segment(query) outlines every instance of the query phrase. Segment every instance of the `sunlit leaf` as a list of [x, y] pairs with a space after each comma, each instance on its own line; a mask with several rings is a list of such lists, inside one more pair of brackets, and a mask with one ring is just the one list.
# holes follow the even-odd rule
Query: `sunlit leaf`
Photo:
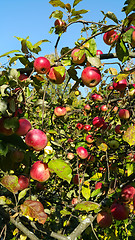
[[135, 126], [130, 126], [132, 127], [129, 127], [126, 131], [123, 136], [123, 140], [125, 141], [131, 146], [135, 145]]
[[106, 14], [107, 17], [112, 20], [116, 23], [118, 24], [118, 20], [116, 16], [113, 12], [108, 11]]
[[63, 66], [56, 66], [58, 67], [54, 67], [54, 70], [57, 72], [63, 77], [65, 73], [65, 67]]
[[111, 68], [108, 69], [110, 74], [113, 75], [117, 75], [117, 70], [116, 69], [111, 67]]
[[61, 215], [66, 216], [67, 215], [71, 215], [71, 212], [65, 209], [64, 209], [60, 211]]
[[129, 176], [134, 173], [134, 164], [132, 163], [128, 163], [126, 164], [127, 176]]
[[18, 198], [18, 202], [24, 197], [25, 197], [26, 194], [29, 189], [30, 188], [27, 188], [23, 190], [19, 193]]
[[48, 17], [51, 18], [52, 17], [58, 19], [62, 19], [63, 17], [63, 12], [59, 10], [55, 10], [57, 11], [53, 11], [52, 14]]
[[102, 175], [102, 173], [97, 173], [93, 175], [90, 179], [94, 181], [97, 181], [101, 179]]
[[87, 200], [89, 200], [90, 196], [90, 193], [91, 191], [89, 187], [82, 186], [82, 193], [83, 197]]
[[1, 181], [2, 185], [10, 191], [15, 194], [16, 193], [17, 193], [20, 188], [20, 185], [18, 183], [18, 177], [15, 175], [5, 175], [2, 179]]
[[123, 63], [129, 59], [129, 53], [127, 48], [125, 44], [121, 38], [118, 42], [117, 40], [116, 49], [116, 53], [119, 60]]
[[97, 57], [89, 57], [88, 55], [87, 59], [89, 63], [95, 67], [99, 68], [101, 65], [102, 64], [99, 58]]
[[75, 7], [78, 3], [82, 1], [83, 0], [74, 0], [73, 7]]
[[75, 210], [86, 211], [87, 212], [95, 210], [101, 207], [100, 206], [100, 205], [94, 202], [89, 201], [85, 201], [81, 203], [80, 203], [75, 206]]
[[0, 54], [0, 58], [3, 57], [4, 57], [16, 52], [21, 52], [18, 50], [14, 50], [7, 52], [1, 55]]
[[48, 2], [54, 7], [60, 7], [65, 9], [65, 5], [62, 1], [58, 0], [52, 0]]

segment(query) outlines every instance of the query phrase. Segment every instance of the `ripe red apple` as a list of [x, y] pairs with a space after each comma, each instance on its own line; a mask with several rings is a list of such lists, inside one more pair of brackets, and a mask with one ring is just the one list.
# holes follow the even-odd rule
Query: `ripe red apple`
[[62, 106], [59, 106], [54, 109], [54, 114], [58, 117], [65, 116], [67, 112], [66, 108]]
[[18, 162], [18, 163], [23, 161], [24, 157], [24, 152], [21, 151], [16, 149], [16, 150], [13, 151], [10, 156], [12, 161], [14, 162]]
[[125, 205], [120, 203], [114, 202], [111, 206], [110, 208], [113, 218], [120, 221], [123, 220], [127, 219], [129, 215], [129, 211]]
[[4, 135], [9, 136], [13, 134], [13, 130], [11, 129], [12, 128], [8, 129], [4, 127], [4, 120], [6, 120], [2, 117], [0, 120], [0, 133]]
[[127, 86], [127, 82], [126, 79], [122, 79], [124, 80], [121, 80], [117, 82], [113, 82], [113, 88], [116, 90], [120, 91], [124, 91], [125, 90]]
[[86, 104], [84, 107], [85, 110], [89, 111], [91, 108], [89, 104]]
[[122, 134], [121, 127], [123, 126], [119, 124], [117, 126], [116, 124], [115, 131], [117, 134]]
[[98, 128], [102, 127], [103, 126], [105, 121], [104, 122], [104, 118], [100, 117], [95, 117], [92, 122], [94, 124], [92, 125]]
[[77, 123], [76, 128], [79, 128], [77, 129], [82, 130], [84, 127], [85, 126], [81, 123]]
[[50, 176], [50, 172], [48, 166], [48, 164], [46, 163], [41, 162], [43, 161], [39, 161], [35, 162], [32, 166], [30, 170], [30, 174], [31, 178], [40, 182], [44, 182], [48, 180]]
[[71, 160], [74, 158], [74, 154], [71, 152], [70, 151], [67, 155], [67, 157], [70, 161]]
[[111, 226], [112, 222], [112, 215], [111, 214], [107, 212], [102, 210], [102, 211], [97, 214], [97, 222], [101, 228], [106, 228]]
[[93, 136], [90, 134], [91, 135], [87, 135], [86, 138], [87, 143], [92, 143], [94, 140]]
[[104, 53], [101, 51], [101, 50], [97, 50], [96, 53], [96, 55], [100, 55]]
[[73, 205], [77, 204], [78, 200], [77, 198], [73, 198], [71, 202], [72, 206]]
[[103, 38], [104, 42], [108, 45], [111, 45], [113, 42], [118, 40], [118, 35], [116, 31], [115, 30], [111, 30], [109, 31], [105, 33], [104, 32]]
[[85, 58], [85, 53], [81, 56], [80, 54], [82, 50], [75, 48], [71, 53], [72, 61], [73, 63], [78, 64], [82, 64], [85, 60], [86, 56]]
[[95, 67], [86, 67], [82, 72], [81, 77], [83, 84], [87, 86], [88, 87], [95, 87], [101, 80], [101, 74], [99, 70], [100, 69], [98, 69]]
[[101, 95], [95, 93], [91, 95], [91, 99], [94, 101], [103, 101], [103, 99]]
[[118, 111], [118, 107], [116, 105], [113, 109], [114, 112], [116, 113]]
[[45, 73], [49, 72], [50, 68], [50, 62], [47, 58], [43, 57], [39, 57], [35, 59], [34, 64], [35, 71], [39, 73], [40, 74], [47, 74]]
[[28, 188], [29, 184], [29, 178], [23, 175], [19, 175], [18, 178], [18, 183], [20, 186], [19, 190], [21, 190], [21, 191], [27, 188]]
[[101, 189], [102, 187], [102, 183], [101, 182], [97, 182], [95, 185], [95, 191], [97, 189]]
[[106, 112], [108, 109], [109, 108], [105, 105], [102, 105], [100, 108], [101, 111]]
[[124, 187], [121, 192], [121, 196], [124, 201], [126, 201], [133, 200], [133, 199], [135, 196], [135, 188], [132, 186], [130, 185], [128, 185]]
[[15, 133], [20, 136], [23, 136], [27, 134], [27, 133], [31, 128], [31, 123], [29, 122], [30, 121], [24, 118], [20, 118], [22, 119], [19, 119], [19, 127], [16, 131]]
[[77, 148], [76, 151], [77, 155], [82, 159], [86, 159], [88, 156], [88, 151], [83, 147], [81, 146]]
[[56, 19], [54, 23], [55, 27], [61, 27], [66, 26], [66, 25], [65, 21], [64, 21], [60, 19]]
[[113, 86], [109, 86], [108, 89], [109, 90], [113, 90]]
[[62, 84], [64, 82], [65, 78], [65, 72], [63, 76], [57, 71], [57, 67], [54, 68], [53, 66], [52, 69], [51, 67], [47, 75], [47, 76], [52, 83], [58, 84]]
[[135, 29], [135, 26], [128, 26], [130, 27], [126, 27], [124, 30], [125, 32], [132, 28]]
[[88, 132], [89, 131], [91, 130], [91, 126], [88, 124], [84, 126], [84, 130]]
[[120, 109], [119, 112], [119, 118], [122, 119], [126, 119], [124, 120], [129, 119], [130, 115], [129, 111], [126, 109]]
[[31, 130], [27, 133], [25, 138], [25, 142], [28, 146], [32, 147], [37, 151], [39, 151], [45, 148], [47, 144], [47, 138], [46, 134], [42, 131], [38, 129], [33, 129]]
[[20, 74], [19, 79], [21, 82], [26, 82], [28, 78], [29, 77], [25, 74]]

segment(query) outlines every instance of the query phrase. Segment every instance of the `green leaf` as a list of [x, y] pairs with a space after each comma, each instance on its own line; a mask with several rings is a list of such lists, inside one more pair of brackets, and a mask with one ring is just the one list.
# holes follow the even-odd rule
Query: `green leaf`
[[131, 29], [130, 29], [124, 33], [122, 38], [124, 42], [126, 42], [131, 43], [132, 41], [132, 34], [134, 30], [132, 27]]
[[60, 211], [60, 214], [64, 216], [71, 215], [71, 212], [65, 209], [64, 209]]
[[33, 45], [33, 48], [37, 48], [39, 46], [44, 42], [51, 42], [49, 40], [45, 39], [39, 41]]
[[71, 78], [74, 80], [78, 80], [77, 73], [77, 71], [73, 68], [72, 67], [67, 70], [70, 77]]
[[102, 175], [102, 173], [97, 173], [93, 175], [90, 179], [94, 181], [99, 181], [101, 179]]
[[91, 193], [91, 197], [94, 197], [98, 195], [101, 191], [101, 189], [97, 189], [95, 190]]
[[71, 22], [77, 21], [77, 20], [82, 18], [82, 16], [80, 15], [78, 15], [70, 19], [68, 19], [69, 24]]
[[11, 67], [12, 63], [21, 58], [25, 58], [24, 57], [23, 55], [17, 55], [19, 56], [15, 56], [10, 59], [9, 65], [10, 65]]
[[75, 7], [78, 3], [82, 1], [83, 0], [74, 0], [73, 7]]
[[16, 131], [18, 129], [19, 125], [19, 123], [18, 118], [14, 117], [13, 118], [9, 118], [4, 120], [4, 127], [7, 129], [13, 129], [11, 130]]
[[129, 144], [131, 146], [135, 145], [135, 126], [130, 126], [132, 127], [129, 127], [126, 131], [123, 136], [123, 140]]
[[131, 164], [132, 163], [127, 163], [126, 166], [127, 172], [127, 176], [129, 176], [134, 173], [134, 164], [133, 163]]
[[8, 152], [8, 145], [4, 142], [1, 140], [0, 141], [0, 155], [6, 156], [6, 155]]
[[95, 210], [101, 207], [100, 206], [100, 205], [94, 202], [89, 201], [85, 201], [81, 203], [80, 203], [75, 206], [75, 210], [86, 211], [87, 212]]
[[26, 194], [29, 189], [30, 188], [27, 188], [23, 190], [19, 193], [18, 198], [18, 202], [24, 197], [25, 197]]
[[26, 54], [28, 54], [28, 48], [27, 50], [26, 40], [24, 38], [21, 42], [22, 47], [21, 48], [22, 52]]
[[5, 136], [2, 134], [0, 134], [0, 140], [1, 140], [6, 144], [10, 144], [16, 147], [18, 147], [23, 150], [29, 149], [28, 148], [28, 146], [26, 145], [21, 137], [15, 134], [13, 134], [10, 136]]
[[48, 2], [54, 7], [60, 7], [65, 9], [65, 5], [62, 1], [58, 0], [52, 0]]
[[97, 46], [95, 41], [93, 38], [86, 42], [87, 46], [86, 44], [87, 47], [86, 48], [84, 44], [86, 54], [88, 54], [86, 55], [92, 57], [96, 56]]
[[9, 76], [8, 76], [10, 80], [18, 80], [18, 78], [20, 74], [16, 69], [11, 69], [9, 73]]
[[124, 8], [126, 14], [127, 16], [130, 12], [135, 10], [135, 1], [133, 0], [128, 0], [128, 3], [126, 0], [125, 4], [129, 4], [125, 7]]
[[48, 164], [48, 168], [49, 166], [50, 171], [54, 171], [58, 176], [64, 180], [66, 180], [69, 184], [72, 178], [72, 170], [68, 164], [62, 160], [60, 159], [54, 159], [56, 160], [51, 160]]
[[2, 57], [8, 56], [8, 55], [13, 53], [16, 52], [21, 52], [18, 50], [14, 50], [7, 52], [4, 54], [0, 55], [0, 59]]
[[105, 15], [110, 19], [114, 21], [114, 22], [118, 24], [118, 20], [116, 16], [113, 12], [108, 11]]
[[58, 19], [62, 19], [63, 17], [63, 12], [59, 10], [55, 10], [57, 11], [53, 11], [49, 17], [50, 19], [52, 17]]
[[83, 186], [82, 186], [82, 193], [83, 197], [87, 200], [89, 200], [91, 191], [88, 185], [87, 187]]
[[0, 112], [2, 112], [4, 114], [7, 109], [7, 102], [3, 100], [0, 100]]
[[84, 9], [76, 11], [74, 9], [71, 11], [72, 13], [71, 17], [72, 16], [77, 16], [78, 15], [87, 13], [89, 10], [86, 10]]
[[125, 44], [122, 39], [121, 39], [117, 41], [116, 48], [116, 53], [119, 60], [123, 63], [129, 59], [129, 54], [128, 50], [125, 45]]
[[18, 177], [15, 175], [5, 175], [2, 179], [1, 181], [2, 185], [10, 191], [15, 194], [16, 193], [17, 193], [20, 187], [20, 185], [18, 183]]
[[63, 66], [56, 66], [58, 67], [54, 67], [54, 70], [57, 72], [63, 77], [65, 73], [65, 67]]

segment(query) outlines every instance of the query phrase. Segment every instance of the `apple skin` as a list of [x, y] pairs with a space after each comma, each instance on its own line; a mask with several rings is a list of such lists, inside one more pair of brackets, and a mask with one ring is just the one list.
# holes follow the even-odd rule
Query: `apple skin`
[[97, 189], [101, 189], [102, 187], [102, 183], [101, 182], [97, 182], [95, 185], [95, 191]]
[[57, 117], [61, 117], [66, 115], [67, 111], [65, 107], [61, 106], [59, 106], [54, 109], [54, 113]]
[[46, 134], [42, 131], [38, 129], [33, 129], [31, 130], [27, 133], [25, 138], [25, 142], [28, 146], [33, 147], [34, 150], [39, 151], [45, 148], [47, 144], [47, 138]]
[[125, 119], [123, 120], [129, 119], [130, 115], [129, 111], [126, 109], [120, 109], [119, 112], [119, 118], [121, 119]]
[[118, 35], [116, 31], [112, 30], [109, 31], [105, 33], [104, 33], [103, 37], [103, 41], [108, 45], [111, 45], [113, 42], [118, 40]]
[[16, 131], [15, 133], [20, 136], [23, 136], [27, 134], [27, 133], [31, 128], [31, 124], [27, 119], [23, 118], [22, 118], [20, 119], [19, 120], [19, 127]]
[[129, 185], [128, 185], [124, 187], [121, 192], [121, 197], [124, 201], [128, 201], [133, 200], [133, 199], [135, 196], [135, 188], [133, 186]]
[[97, 50], [96, 53], [96, 55], [100, 55], [104, 53], [101, 51], [101, 50]]
[[112, 222], [112, 215], [111, 214], [107, 212], [102, 210], [102, 211], [97, 214], [97, 222], [101, 228], [106, 228], [111, 226]]
[[48, 166], [48, 164], [46, 163], [41, 162], [43, 161], [38, 161], [36, 162], [32, 165], [32, 166], [30, 170], [30, 174], [31, 178], [38, 181], [39, 182], [43, 182], [47, 181], [50, 177], [50, 172]]
[[78, 199], [77, 198], [73, 198], [71, 202], [72, 205], [74, 205], [78, 203]]
[[113, 109], [113, 112], [117, 113], [116, 112], [118, 111], [118, 107], [116, 105]]
[[84, 107], [85, 110], [89, 111], [91, 108], [89, 104], [86, 104]]
[[132, 36], [131, 46], [134, 47], [135, 47], [135, 31], [133, 31]]
[[103, 99], [101, 95], [95, 93], [91, 95], [91, 99], [94, 101], [103, 101]]
[[111, 212], [112, 215], [114, 219], [121, 221], [127, 219], [129, 215], [129, 212], [125, 205], [120, 203], [114, 202], [111, 206], [110, 208]]
[[81, 146], [77, 148], [76, 151], [77, 155], [82, 159], [86, 159], [88, 156], [89, 155], [88, 152], [84, 147]]
[[110, 91], [114, 89], [113, 86], [109, 86], [108, 89], [109, 91], [110, 89]]
[[70, 152], [67, 154], [67, 158], [70, 160], [74, 159], [75, 156], [74, 155], [72, 152]]
[[19, 150], [14, 150], [11, 154], [10, 156], [12, 161], [14, 162], [18, 162], [19, 163], [23, 161], [24, 157], [24, 152], [23, 152]]
[[104, 122], [104, 118], [100, 117], [95, 117], [92, 122], [94, 124], [92, 125], [98, 128], [102, 127], [103, 126], [105, 121]]
[[98, 85], [101, 80], [101, 74], [99, 70], [100, 69], [98, 69], [95, 67], [86, 67], [82, 72], [81, 77], [83, 84], [86, 85], [86, 86], [91, 88], [92, 87], [96, 87], [94, 86]]
[[60, 19], [56, 19], [54, 23], [55, 27], [61, 27], [66, 26], [66, 25], [65, 21], [63, 21]]
[[84, 128], [84, 130], [88, 132], [89, 131], [91, 130], [91, 126], [89, 125], [85, 125]]
[[100, 108], [101, 111], [106, 112], [108, 109], [109, 108], [105, 105], [102, 105]]
[[11, 128], [9, 129], [8, 129], [4, 127], [4, 120], [6, 120], [2, 117], [0, 120], [0, 133], [6, 136], [9, 136], [13, 134], [13, 132]]
[[29, 184], [29, 178], [23, 175], [19, 175], [18, 178], [18, 183], [20, 186], [19, 190], [21, 190], [21, 191], [27, 188], [28, 188]]
[[116, 124], [115, 131], [117, 134], [122, 134], [122, 131], [119, 129], [123, 126], [119, 124], [117, 126]]
[[94, 142], [94, 139], [92, 135], [90, 134], [91, 135], [87, 135], [86, 138], [87, 143], [91, 143]]
[[29, 77], [25, 74], [20, 74], [19, 79], [21, 82], [26, 82], [28, 78]]
[[57, 71], [56, 70], [53, 66], [51, 69], [50, 67], [50, 70], [47, 75], [48, 79], [53, 83], [58, 84], [62, 84], [64, 82], [65, 78], [65, 72], [63, 76], [61, 76], [61, 74]]
[[85, 57], [85, 52], [79, 60], [79, 53], [76, 57], [75, 53], [79, 52], [82, 50], [78, 49], [75, 48], [71, 53], [72, 61], [73, 63], [77, 64], [81, 64], [85, 61], [86, 55]]
[[76, 128], [79, 128], [77, 129], [82, 130], [84, 127], [85, 126], [81, 123], [77, 123]]
[[45, 73], [49, 72], [50, 68], [50, 62], [47, 58], [43, 57], [39, 57], [35, 59], [34, 64], [35, 71], [40, 74], [47, 74]]
[[124, 91], [125, 90], [127, 86], [127, 82], [126, 79], [122, 79], [124, 80], [121, 80], [117, 82], [113, 82], [113, 88], [116, 90], [120, 91]]
[[119, 141], [115, 140], [110, 140], [108, 144], [109, 144], [110, 148], [114, 150], [118, 149], [119, 145]]

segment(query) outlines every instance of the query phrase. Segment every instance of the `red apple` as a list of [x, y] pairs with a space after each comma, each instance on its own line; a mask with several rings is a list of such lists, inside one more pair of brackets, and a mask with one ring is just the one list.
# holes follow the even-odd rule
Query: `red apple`
[[96, 55], [100, 55], [104, 53], [101, 51], [101, 50], [97, 50], [96, 53]]
[[120, 203], [114, 202], [111, 206], [110, 208], [113, 218], [120, 221], [123, 220], [127, 219], [129, 215], [129, 212], [126, 206], [125, 205]]
[[76, 128], [79, 128], [77, 129], [82, 130], [84, 127], [84, 125], [80, 123], [77, 123]]
[[19, 127], [16, 131], [15, 133], [20, 136], [23, 136], [27, 134], [27, 133], [31, 128], [31, 124], [27, 119], [23, 118], [22, 118], [20, 119], [19, 120]]
[[108, 109], [109, 108], [105, 105], [102, 105], [100, 108], [101, 111], [106, 112]]
[[32, 147], [37, 151], [39, 151], [45, 148], [47, 144], [47, 138], [46, 134], [42, 131], [38, 129], [33, 129], [31, 130], [27, 133], [25, 138], [25, 142], [28, 146]]
[[92, 122], [95, 127], [99, 128], [103, 126], [105, 121], [104, 122], [104, 118], [100, 117], [95, 117]]
[[113, 86], [109, 86], [108, 89], [109, 90], [113, 90]]
[[107, 212], [102, 210], [102, 211], [97, 214], [97, 222], [101, 228], [106, 228], [111, 226], [112, 222], [112, 215], [111, 214]]
[[90, 134], [91, 135], [87, 135], [86, 138], [87, 143], [92, 143], [94, 140], [93, 136]]
[[133, 31], [132, 35], [132, 39], [131, 43], [132, 47], [135, 47], [135, 31]]
[[84, 128], [84, 130], [88, 132], [89, 131], [91, 130], [91, 126], [89, 125], [85, 125]]
[[26, 82], [28, 78], [29, 77], [25, 74], [20, 74], [19, 79], [21, 82]]
[[72, 61], [73, 63], [78, 64], [82, 64], [85, 60], [86, 56], [85, 58], [85, 52], [81, 57], [80, 53], [83, 51], [79, 49], [74, 49], [71, 53]]
[[135, 196], [135, 188], [132, 186], [130, 185], [128, 185], [124, 187], [121, 192], [121, 196], [124, 201], [126, 201], [133, 200], [133, 199]]
[[89, 104], [86, 104], [84, 107], [85, 110], [89, 111], [91, 108]]
[[86, 67], [82, 72], [81, 77], [83, 84], [87, 86], [88, 87], [94, 87], [99, 84], [99, 83], [101, 80], [101, 74], [99, 70], [100, 69], [98, 69], [95, 67]]
[[50, 62], [47, 58], [43, 57], [39, 57], [35, 59], [34, 64], [35, 71], [39, 73], [40, 74], [47, 74], [45, 73], [49, 72], [50, 68]]
[[56, 19], [54, 23], [55, 27], [61, 27], [66, 26], [66, 25], [65, 21], [64, 21], [60, 19]]
[[101, 189], [102, 187], [102, 183], [101, 182], [97, 182], [95, 185], [95, 191], [97, 189]]
[[70, 160], [74, 159], [74, 154], [71, 152], [70, 151], [67, 155], [67, 158]]
[[122, 79], [124, 80], [121, 80], [117, 82], [113, 82], [113, 88], [116, 90], [120, 91], [124, 91], [125, 90], [127, 86], [127, 82], [126, 79]]
[[31, 178], [40, 182], [44, 182], [48, 180], [50, 176], [50, 172], [48, 166], [48, 164], [46, 163], [41, 162], [43, 161], [39, 161], [35, 162], [32, 166], [30, 170], [30, 174]]
[[73, 205], [77, 204], [78, 200], [77, 198], [73, 198], [71, 202], [72, 206]]
[[81, 146], [77, 148], [76, 151], [77, 155], [82, 159], [86, 159], [88, 156], [88, 151], [83, 147]]
[[116, 31], [115, 30], [111, 30], [109, 31], [105, 33], [104, 32], [103, 38], [104, 42], [108, 45], [111, 45], [113, 42], [118, 40], [118, 35]]
[[18, 178], [18, 183], [20, 186], [19, 190], [21, 190], [21, 191], [27, 188], [28, 188], [29, 184], [29, 178], [23, 175], [19, 175]]
[[50, 70], [47, 75], [47, 76], [52, 83], [58, 84], [62, 84], [64, 82], [65, 78], [65, 72], [63, 76], [58, 72], [60, 71], [57, 71], [57, 67], [54, 68], [53, 66], [51, 69], [50, 67]]
[[101, 95], [95, 93], [91, 95], [91, 99], [94, 101], [103, 101], [103, 99]]
[[120, 109], [119, 112], [119, 118], [122, 119], [126, 119], [124, 120], [129, 119], [130, 115], [129, 111], [126, 109]]
[[125, 32], [132, 28], [135, 29], [135, 26], [128, 26], [130, 27], [126, 27], [124, 30]]
[[67, 112], [66, 108], [62, 106], [59, 106], [54, 109], [54, 114], [58, 117], [65, 116]]
[[119, 124], [117, 126], [116, 124], [115, 131], [117, 134], [122, 134], [121, 127], [123, 126]]
[[116, 113], [118, 111], [118, 107], [116, 105], [113, 109], [114, 112]]

